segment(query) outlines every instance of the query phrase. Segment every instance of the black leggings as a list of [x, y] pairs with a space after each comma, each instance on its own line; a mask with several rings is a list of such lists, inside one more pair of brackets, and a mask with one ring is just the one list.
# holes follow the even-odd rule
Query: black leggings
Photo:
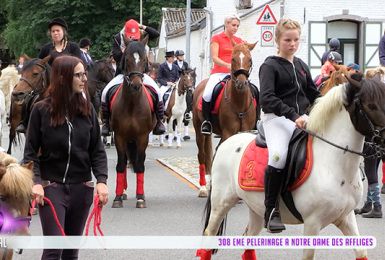
[[[368, 185], [378, 183], [378, 169], [380, 161], [380, 159], [378, 158], [365, 158], [364, 161], [364, 166], [365, 174], [368, 180]], [[366, 145], [364, 145], [364, 153], [370, 153], [370, 155], [373, 151], [373, 148], [371, 148]]]
[[[71, 184], [52, 183], [44, 188], [45, 196], [50, 199], [56, 211], [58, 219], [64, 230], [66, 235], [78, 236], [83, 234], [83, 232], [89, 211], [93, 201], [93, 192], [94, 188], [90, 187], [83, 183]], [[43, 206], [39, 206], [39, 213], [44, 237], [45, 236], [61, 236], [60, 230], [57, 226], [50, 208], [46, 202]], [[79, 249], [44, 249], [42, 257], [43, 260], [54, 259], [58, 260], [61, 259], [78, 259]]]

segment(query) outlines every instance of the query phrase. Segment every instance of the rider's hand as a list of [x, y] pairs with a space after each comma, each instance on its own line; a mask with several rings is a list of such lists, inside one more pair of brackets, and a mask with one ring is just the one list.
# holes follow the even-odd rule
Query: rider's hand
[[96, 191], [99, 197], [99, 200], [102, 205], [103, 205], [107, 204], [108, 200], [108, 188], [106, 184], [104, 183], [97, 183], [96, 187]]
[[231, 64], [229, 63], [227, 63], [226, 68], [229, 68], [227, 69], [231, 70]]
[[35, 184], [32, 188], [32, 194], [34, 195], [34, 199], [35, 197], [37, 203], [41, 205], [44, 205], [44, 199], [43, 201], [44, 195], [44, 190], [42, 185], [40, 184]]
[[303, 115], [301, 116], [295, 120], [296, 127], [303, 129], [307, 128], [306, 127], [307, 119], [308, 119], [307, 115]]

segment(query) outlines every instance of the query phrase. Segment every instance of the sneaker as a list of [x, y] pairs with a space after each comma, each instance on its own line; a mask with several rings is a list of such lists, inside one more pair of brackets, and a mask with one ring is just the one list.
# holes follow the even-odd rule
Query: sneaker
[[164, 134], [166, 130], [165, 127], [161, 121], [158, 121], [153, 131], [153, 134], [156, 135], [160, 135]]

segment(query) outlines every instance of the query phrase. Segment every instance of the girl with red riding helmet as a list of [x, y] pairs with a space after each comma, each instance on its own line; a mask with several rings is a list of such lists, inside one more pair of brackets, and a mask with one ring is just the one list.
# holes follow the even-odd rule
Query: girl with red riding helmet
[[308, 66], [300, 59], [294, 56], [299, 47], [301, 28], [299, 23], [290, 19], [281, 19], [276, 27], [275, 34], [275, 39], [278, 49], [277, 55], [268, 57], [261, 66], [259, 71], [260, 85], [260, 103], [264, 113], [262, 117], [265, 132], [269, 155], [268, 164], [265, 174], [265, 227], [271, 232], [280, 232], [285, 229], [281, 221], [279, 210], [278, 200], [281, 188], [285, 175], [284, 169], [286, 162], [289, 142], [296, 127], [301, 128], [305, 128], [307, 116], [306, 115], [307, 110], [319, 95], [311, 76]]
[[[106, 204], [108, 200], [108, 189], [106, 185], [108, 172], [106, 152], [101, 141], [99, 122], [95, 111], [90, 101], [86, 88], [87, 77], [84, 64], [80, 59], [70, 56], [62, 56], [55, 59], [52, 65], [51, 81], [48, 97], [35, 104], [32, 109], [24, 150], [24, 162], [34, 161], [34, 185], [32, 191], [39, 206], [39, 212], [44, 236], [61, 236], [60, 230], [55, 223], [53, 214], [48, 204], [44, 204], [44, 196], [52, 202], [61, 225], [64, 229], [66, 235], [77, 236], [82, 235], [93, 198], [94, 188], [91, 172], [97, 180], [96, 191], [101, 204]], [[78, 249], [44, 249], [42, 259], [78, 259]], [[84, 98], [83, 93], [88, 97]]]

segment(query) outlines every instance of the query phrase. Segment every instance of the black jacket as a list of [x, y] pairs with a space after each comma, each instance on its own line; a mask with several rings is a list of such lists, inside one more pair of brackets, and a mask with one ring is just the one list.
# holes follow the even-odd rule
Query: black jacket
[[172, 69], [170, 70], [166, 61], [159, 66], [158, 72], [158, 76], [157, 79], [161, 86], [166, 86], [167, 84], [167, 82], [171, 82], [175, 83], [179, 78], [179, 67], [173, 63], [172, 64]]
[[277, 56], [269, 56], [261, 66], [259, 71], [260, 85], [260, 103], [265, 114], [266, 113], [273, 113], [278, 116], [284, 116], [290, 120], [294, 121], [303, 114], [305, 114], [310, 106], [319, 95], [313, 81], [308, 66], [300, 59], [294, 56], [294, 65], [287, 60]]
[[[123, 40], [121, 36], [121, 32], [119, 32], [113, 37], [112, 50], [112, 54], [117, 66], [117, 68], [116, 75], [121, 74], [121, 70], [120, 66], [121, 60], [123, 54], [121, 50], [121, 41]], [[154, 39], [160, 36], [159, 32], [155, 29], [148, 26], [146, 26], [146, 29], [144, 30], [148, 35], [150, 40]]]
[[78, 57], [80, 59], [85, 63], [83, 64], [87, 64], [82, 55], [81, 51], [79, 47], [76, 43], [68, 41], [66, 48], [61, 52], [60, 53], [56, 51], [52, 42], [47, 44], [42, 47], [38, 56], [39, 59], [43, 59], [49, 55], [51, 55], [51, 57], [48, 64], [52, 65], [53, 60], [58, 56], [67, 55]]
[[99, 123], [94, 109], [92, 109], [91, 117], [77, 116], [71, 120], [70, 124], [66, 122], [62, 125], [55, 127], [50, 126], [50, 122], [51, 118], [49, 110], [50, 104], [50, 99], [46, 98], [33, 106], [29, 122], [24, 151], [24, 162], [34, 161], [34, 181], [37, 185], [42, 180], [47, 180], [60, 183], [79, 183], [91, 180], [91, 170], [99, 183], [106, 183], [108, 170], [107, 165], [107, 159], [104, 147], [101, 141]]
[[183, 61], [183, 64], [181, 69], [178, 64], [178, 60], [176, 60], [175, 59], [174, 64], [176, 64], [179, 70], [179, 74], [180, 73], [184, 70], [187, 70], [189, 67], [187, 62], [185, 61]]
[[385, 66], [385, 34], [381, 39], [379, 43], [379, 56], [380, 64], [381, 66]]

